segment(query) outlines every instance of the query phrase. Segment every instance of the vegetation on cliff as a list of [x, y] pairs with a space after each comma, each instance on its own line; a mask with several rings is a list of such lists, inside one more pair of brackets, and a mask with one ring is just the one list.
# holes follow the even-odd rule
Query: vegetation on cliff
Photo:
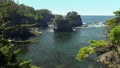
[[[0, 0], [0, 25], [4, 25], [5, 23], [4, 30], [5, 28], [4, 33], [4, 38], [7, 38], [21, 40], [25, 40], [32, 36], [34, 36], [29, 30], [29, 28], [36, 27], [48, 27], [48, 21], [49, 23], [54, 16], [51, 11], [47, 10], [48, 9], [35, 10], [34, 8], [27, 6], [23, 4], [18, 4], [11, 0]], [[1, 30], [0, 32], [1, 34]]]
[[[21, 25], [16, 25], [15, 23], [18, 23], [14, 21], [20, 21], [17, 19], [20, 19], [15, 17], [21, 16], [21, 15], [17, 13], [16, 8], [17, 8], [17, 4], [16, 4], [11, 0], [0, 0], [0, 60], [1, 58], [0, 63], [0, 68], [37, 68], [36, 66], [32, 66], [31, 64], [31, 60], [24, 61], [19, 59], [17, 59], [18, 54], [20, 53], [20, 49], [16, 49], [15, 46], [18, 44], [24, 43], [28, 43], [28, 41], [15, 41], [17, 40], [13, 38], [20, 38], [25, 39], [26, 37], [27, 34], [27, 37], [31, 34], [27, 28], [27, 27], [31, 27], [25, 24]], [[14, 26], [12, 23], [12, 22], [14, 22]], [[15, 40], [12, 40], [13, 39]]]
[[48, 27], [48, 21], [49, 23], [54, 16], [51, 11], [47, 10], [48, 9], [35, 10], [34, 8], [27, 6], [23, 4], [20, 4], [20, 5], [11, 0], [1, 0], [0, 3], [0, 11], [1, 9], [0, 16], [4, 19], [5, 23], [7, 21], [11, 22], [7, 25], [10, 26], [16, 25], [27, 24], [35, 24], [39, 27]]
[[17, 58], [18, 54], [20, 53], [20, 49], [16, 49], [15, 47], [17, 44], [26, 43], [30, 43], [27, 41], [22, 41], [24, 42], [18, 41], [17, 41], [9, 39], [4, 38], [4, 34], [5, 30], [11, 29], [12, 27], [11, 28], [9, 27], [4, 28], [5, 26], [5, 24], [1, 24], [0, 29], [0, 68], [39, 68], [36, 66], [31, 65], [31, 60], [27, 60], [25, 61], [18, 59]]
[[119, 26], [120, 20], [120, 9], [119, 11], [115, 11], [114, 13], [116, 16], [116, 17], [106, 21], [107, 27], [108, 25], [110, 29], [109, 34], [109, 40], [105, 41], [102, 40], [98, 41], [90, 41], [90, 46], [81, 48], [79, 51], [79, 52], [76, 57], [76, 59], [80, 61], [84, 58], [86, 58], [90, 55], [95, 53], [99, 55], [97, 56], [101, 57], [99, 58], [100, 62], [101, 62], [107, 65], [108, 68], [119, 68], [120, 64], [119, 65], [120, 59], [120, 24]]

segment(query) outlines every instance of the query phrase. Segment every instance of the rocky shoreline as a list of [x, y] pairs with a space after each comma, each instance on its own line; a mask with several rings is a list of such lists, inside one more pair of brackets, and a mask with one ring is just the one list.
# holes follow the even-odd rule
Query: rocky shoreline
[[[105, 48], [103, 47], [104, 48], [99, 48], [97, 49], [97, 53], [99, 53], [98, 58], [99, 56], [99, 62], [104, 63], [107, 67], [108, 68], [120, 68], [120, 58], [117, 53], [117, 52], [114, 48], [114, 47], [109, 46]], [[120, 50], [120, 47], [119, 48]], [[111, 48], [112, 48], [112, 49], [111, 50]]]

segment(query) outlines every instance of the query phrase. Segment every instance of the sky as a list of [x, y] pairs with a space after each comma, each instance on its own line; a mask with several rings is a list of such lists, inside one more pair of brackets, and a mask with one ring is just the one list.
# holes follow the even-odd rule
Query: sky
[[18, 1], [19, 4], [24, 4], [28, 6], [30, 6], [36, 9], [47, 9], [51, 11], [52, 11], [53, 14], [57, 14], [66, 15], [67, 13], [67, 12], [71, 11], [75, 11], [79, 13], [81, 15], [113, 15], [113, 11], [118, 10], [120, 7], [120, 0], [15, 0], [13, 1]]

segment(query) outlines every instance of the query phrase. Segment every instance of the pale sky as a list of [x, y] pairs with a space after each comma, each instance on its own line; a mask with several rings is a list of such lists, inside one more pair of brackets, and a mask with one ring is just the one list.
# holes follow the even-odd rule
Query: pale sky
[[[71, 11], [75, 11], [82, 15], [113, 15], [113, 11], [118, 10], [120, 7], [120, 0], [18, 0], [18, 1], [19, 3], [20, 4], [24, 4], [32, 7], [36, 9], [49, 9], [49, 10], [53, 12], [51, 13], [66, 15], [67, 12]], [[16, 1], [17, 1], [17, 0], [14, 0]]]

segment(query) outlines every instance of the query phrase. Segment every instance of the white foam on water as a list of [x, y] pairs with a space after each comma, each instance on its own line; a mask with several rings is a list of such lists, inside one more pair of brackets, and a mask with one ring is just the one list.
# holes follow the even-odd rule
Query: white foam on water
[[53, 29], [49, 29], [49, 32], [54, 32], [54, 30]]
[[50, 27], [55, 25], [48, 25]]
[[99, 23], [95, 23], [83, 25], [83, 27], [89, 28], [94, 27], [104, 27], [106, 26], [102, 23], [104, 22], [97, 22]]
[[83, 22], [83, 26], [85, 24], [87, 24]]

